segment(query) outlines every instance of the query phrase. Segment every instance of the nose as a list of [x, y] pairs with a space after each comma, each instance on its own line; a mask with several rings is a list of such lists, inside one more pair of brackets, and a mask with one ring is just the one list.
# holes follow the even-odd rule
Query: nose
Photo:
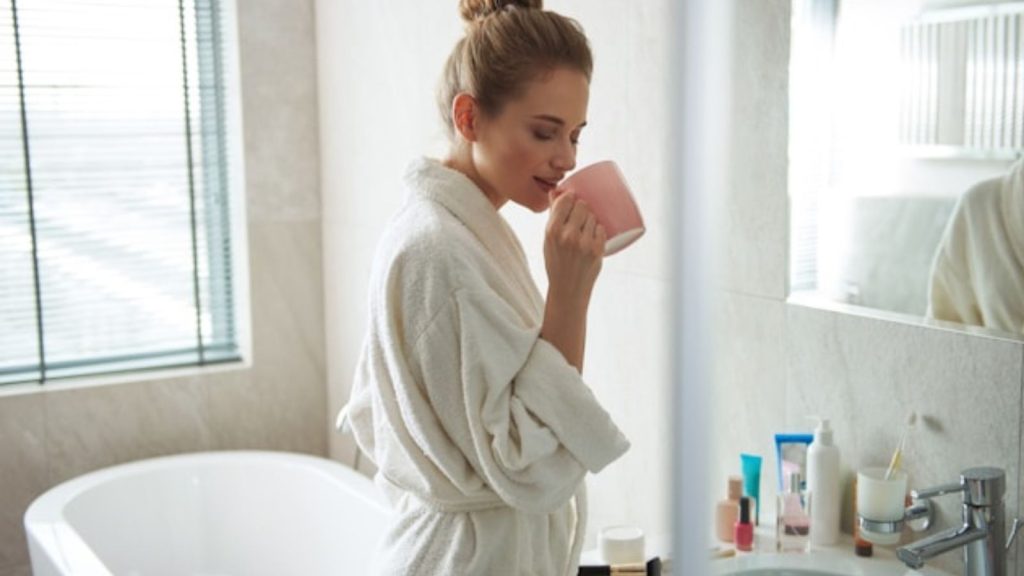
[[565, 140], [560, 145], [555, 155], [552, 159], [552, 167], [556, 170], [563, 172], [571, 171], [576, 166], [576, 149], [570, 140]]

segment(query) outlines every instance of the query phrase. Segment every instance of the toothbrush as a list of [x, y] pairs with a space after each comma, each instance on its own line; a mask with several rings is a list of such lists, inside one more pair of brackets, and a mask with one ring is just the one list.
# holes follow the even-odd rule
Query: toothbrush
[[905, 425], [884, 477], [885, 480], [890, 480], [891, 476], [900, 466], [902, 458], [902, 453], [907, 434], [911, 428], [915, 425], [917, 417], [916, 411], [912, 411], [907, 417]]

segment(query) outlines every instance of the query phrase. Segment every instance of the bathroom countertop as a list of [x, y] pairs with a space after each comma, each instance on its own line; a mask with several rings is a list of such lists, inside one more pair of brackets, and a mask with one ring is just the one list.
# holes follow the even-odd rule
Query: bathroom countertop
[[[840, 534], [839, 543], [831, 546], [812, 546], [808, 553], [781, 553], [776, 551], [774, 528], [762, 525], [755, 530], [754, 550], [750, 552], [738, 552], [732, 557], [712, 561], [713, 573], [726, 575], [741, 571], [775, 567], [780, 568], [798, 568], [822, 570], [831, 574], [883, 576], [889, 575], [898, 576], [951, 576], [947, 572], [927, 567], [917, 571], [907, 568], [896, 556], [894, 547], [873, 546], [873, 555], [869, 557], [859, 557], [854, 554], [853, 537], [848, 534]], [[722, 549], [731, 549], [734, 544], [713, 540]]]
[[[887, 575], [902, 576], [952, 576], [946, 572], [927, 567], [919, 571], [910, 570], [896, 558], [895, 549], [874, 545], [872, 557], [858, 557], [854, 554], [853, 539], [850, 534], [840, 534], [839, 542], [832, 546], [812, 546], [809, 553], [780, 553], [775, 550], [775, 538], [774, 525], [763, 524], [755, 529], [754, 552], [736, 552], [733, 557], [711, 560], [712, 573], [724, 575], [747, 569], [757, 570], [774, 567], [825, 569], [832, 573], [856, 576], [883, 576]], [[671, 558], [671, 537], [667, 535], [646, 535], [645, 540], [645, 549], [648, 560], [659, 555], [663, 560]], [[598, 550], [590, 549], [582, 553], [581, 566], [603, 565]], [[709, 540], [712, 550], [732, 550], [735, 544], [718, 540], [713, 537]], [[666, 570], [664, 574], [671, 574], [672, 570]]]

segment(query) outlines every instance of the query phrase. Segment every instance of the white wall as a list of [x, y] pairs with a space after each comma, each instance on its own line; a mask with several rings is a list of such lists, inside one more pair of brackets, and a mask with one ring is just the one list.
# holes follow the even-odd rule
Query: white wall
[[[616, 523], [635, 523], [651, 533], [668, 532], [669, 440], [668, 395], [668, 279], [667, 242], [668, 164], [668, 1], [547, 1], [545, 7], [578, 19], [588, 34], [596, 58], [588, 119], [579, 154], [579, 166], [609, 157], [619, 162], [633, 186], [648, 225], [648, 234], [630, 249], [607, 260], [595, 292], [591, 309], [584, 377], [633, 443], [631, 452], [589, 481], [591, 517], [587, 545], [593, 545], [596, 527]], [[446, 145], [435, 105], [434, 90], [445, 59], [463, 31], [455, 0], [364, 2], [325, 0], [316, 2], [320, 99], [329, 416], [333, 416], [347, 399], [365, 324], [367, 281], [373, 249], [386, 223], [402, 201], [401, 175], [407, 162], [418, 155], [443, 155]], [[546, 286], [541, 249], [545, 218], [511, 205], [501, 211], [520, 236], [541, 290]], [[347, 463], [353, 460], [354, 446], [349, 437], [331, 436], [330, 455]]]

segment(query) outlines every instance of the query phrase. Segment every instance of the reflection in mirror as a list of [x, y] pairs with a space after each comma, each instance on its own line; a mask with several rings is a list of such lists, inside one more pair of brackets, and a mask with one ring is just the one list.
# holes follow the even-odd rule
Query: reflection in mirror
[[840, 303], [1024, 334], [1024, 181], [1019, 160], [1024, 144], [1024, 2], [989, 3], [911, 0], [794, 0], [790, 78], [790, 290], [799, 300]]

